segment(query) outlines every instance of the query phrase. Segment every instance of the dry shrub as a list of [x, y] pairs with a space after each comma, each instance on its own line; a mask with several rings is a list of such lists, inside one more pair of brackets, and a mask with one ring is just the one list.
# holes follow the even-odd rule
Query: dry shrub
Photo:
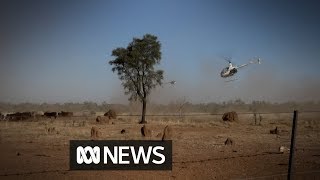
[[162, 132], [158, 133], [156, 136], [157, 138], [161, 138], [162, 140], [163, 134]]
[[164, 129], [162, 140], [170, 140], [172, 137], [172, 128], [170, 126], [166, 126]]
[[108, 117], [110, 119], [116, 119], [117, 117], [117, 115], [115, 111], [111, 109], [109, 111], [104, 114], [104, 116]]
[[97, 116], [96, 121], [98, 123], [103, 123], [112, 124], [112, 122], [109, 117], [99, 116]]
[[278, 128], [277, 126], [275, 129], [270, 130], [270, 134], [278, 134], [279, 133]]
[[151, 137], [152, 135], [152, 131], [148, 128], [147, 127], [145, 124], [141, 129], [141, 134], [145, 137]]
[[233, 145], [234, 143], [234, 142], [231, 138], [227, 138], [224, 144], [227, 145]]
[[91, 137], [92, 139], [96, 139], [99, 138], [99, 132], [97, 128], [96, 127], [92, 127], [91, 130]]
[[86, 126], [86, 121], [82, 121], [81, 126], [84, 127]]
[[48, 127], [47, 129], [47, 133], [50, 134], [56, 133], [55, 132], [55, 127]]
[[103, 122], [102, 121], [102, 117], [101, 116], [97, 116], [96, 118], [96, 122], [99, 123]]

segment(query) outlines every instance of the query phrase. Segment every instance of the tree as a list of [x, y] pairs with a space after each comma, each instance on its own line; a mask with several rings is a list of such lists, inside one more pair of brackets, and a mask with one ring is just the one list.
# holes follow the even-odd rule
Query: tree
[[188, 104], [188, 100], [187, 102], [185, 95], [184, 97], [180, 98], [176, 101], [177, 106], [178, 106], [179, 116], [181, 119], [182, 115], [182, 112], [185, 105]]
[[108, 63], [113, 66], [111, 71], [115, 72], [116, 71], [120, 79], [125, 90], [125, 95], [129, 95], [129, 101], [138, 100], [142, 103], [142, 115], [140, 123], [146, 123], [145, 116], [146, 112], [147, 98], [151, 91], [153, 89], [157, 86], [162, 84], [163, 74], [163, 70], [155, 70], [155, 65], [160, 64], [161, 58], [161, 45], [156, 36], [149, 34], [145, 34], [142, 39], [137, 38], [133, 38], [133, 41], [125, 48], [117, 48], [112, 51], [112, 55], [116, 58]]

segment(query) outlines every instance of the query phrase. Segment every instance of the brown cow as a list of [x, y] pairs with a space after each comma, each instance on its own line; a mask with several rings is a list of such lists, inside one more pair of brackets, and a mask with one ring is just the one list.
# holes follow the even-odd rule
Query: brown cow
[[45, 111], [44, 116], [50, 118], [54, 117], [56, 120], [57, 116], [57, 112], [46, 112]]
[[231, 121], [229, 122], [234, 121], [238, 121], [238, 116], [236, 112], [227, 112], [226, 114], [225, 112], [222, 118], [224, 121]]
[[32, 113], [30, 112], [21, 112], [23, 113], [19, 112], [15, 112], [17, 113], [8, 114], [7, 117], [8, 120], [18, 121], [20, 120], [24, 120], [28, 119], [32, 117]]
[[72, 117], [73, 116], [73, 112], [68, 112], [60, 111], [62, 112], [58, 113], [58, 116], [65, 117]]

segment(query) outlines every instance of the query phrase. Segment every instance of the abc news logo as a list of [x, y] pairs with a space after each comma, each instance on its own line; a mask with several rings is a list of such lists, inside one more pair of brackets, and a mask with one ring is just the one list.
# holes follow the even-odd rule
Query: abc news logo
[[76, 140], [70, 140], [70, 169], [73, 170], [172, 170], [172, 141], [114, 141], [116, 140], [108, 141], [98, 141]]

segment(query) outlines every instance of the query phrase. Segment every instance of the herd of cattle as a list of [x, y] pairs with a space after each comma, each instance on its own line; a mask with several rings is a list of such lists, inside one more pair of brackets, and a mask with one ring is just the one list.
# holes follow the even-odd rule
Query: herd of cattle
[[59, 112], [44, 112], [40, 111], [36, 112], [35, 111], [31, 112], [24, 112], [6, 113], [0, 113], [0, 120], [6, 120], [17, 121], [22, 120], [39, 118], [44, 117], [49, 118], [66, 117], [71, 117], [73, 116], [73, 112], [66, 112], [62, 111], [58, 113]]

